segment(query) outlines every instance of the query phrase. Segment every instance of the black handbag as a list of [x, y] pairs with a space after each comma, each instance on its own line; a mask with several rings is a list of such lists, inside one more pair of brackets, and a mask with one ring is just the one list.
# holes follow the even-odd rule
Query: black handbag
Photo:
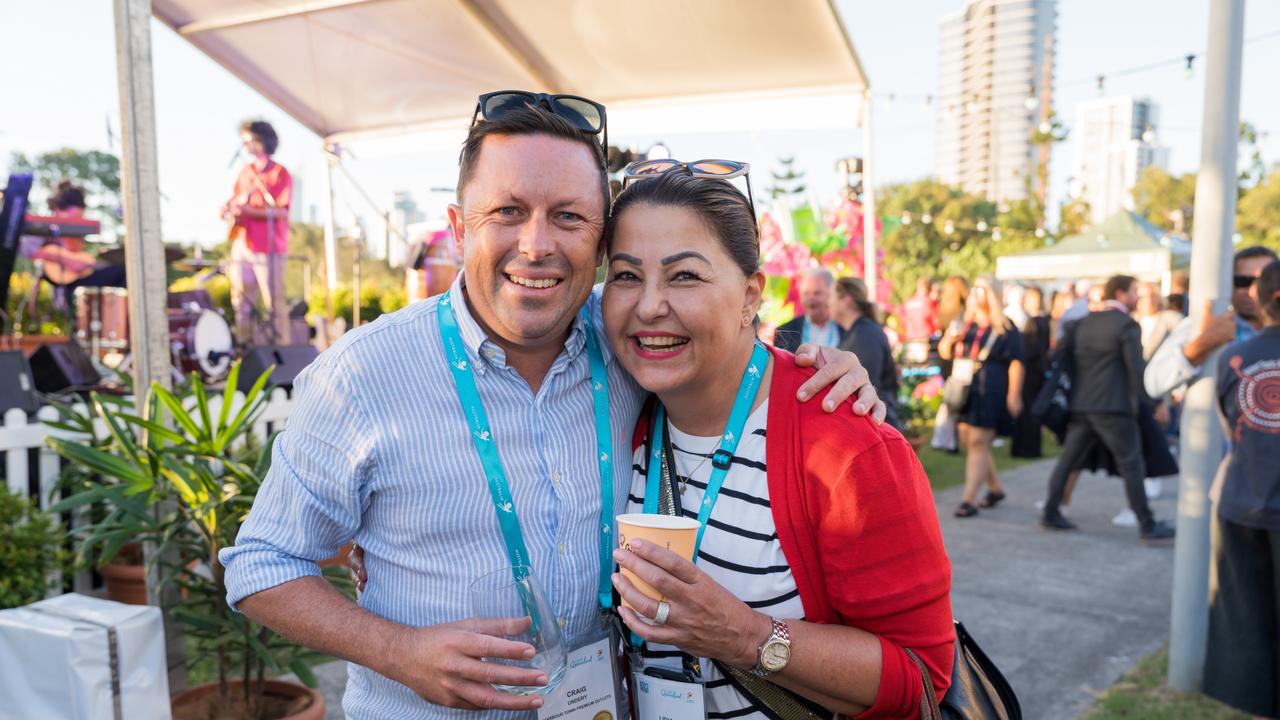
[[1022, 720], [1021, 708], [1012, 687], [960, 622], [955, 621], [956, 635], [955, 652], [950, 685], [943, 698], [938, 700], [929, 671], [913, 651], [906, 651], [921, 672], [924, 686], [920, 715], [923, 720]]
[[1060, 444], [1064, 441], [1070, 414], [1071, 378], [1074, 373], [1073, 350], [1076, 322], [1066, 325], [1063, 340], [1056, 349], [1044, 383], [1032, 404], [1030, 410], [1033, 415], [1040, 418], [1041, 424], [1052, 431]]

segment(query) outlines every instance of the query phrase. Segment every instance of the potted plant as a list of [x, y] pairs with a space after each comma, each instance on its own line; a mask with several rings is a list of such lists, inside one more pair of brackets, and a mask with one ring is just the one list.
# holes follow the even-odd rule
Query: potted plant
[[27, 498], [0, 488], [0, 609], [20, 607], [44, 598], [51, 586], [52, 573], [65, 566], [65, 554], [62, 549], [65, 537], [60, 526], [46, 513], [33, 506]]
[[[119, 542], [106, 541], [80, 544], [74, 556], [74, 569], [95, 568], [103, 578], [110, 600], [130, 604], [146, 604], [146, 570], [143, 564], [143, 550], [141, 545], [122, 535]], [[92, 409], [85, 411], [81, 407], [50, 400], [50, 404], [58, 411], [58, 419], [45, 422], [48, 427], [84, 439], [81, 443], [113, 455], [119, 455], [118, 444], [109, 432], [104, 434], [95, 422], [96, 413]], [[63, 465], [55, 492], [60, 495], [74, 495], [112, 481], [97, 474], [85, 465], [73, 462]], [[138, 513], [146, 510], [145, 498], [117, 493], [104, 497], [92, 507], [84, 510], [89, 521], [99, 521], [114, 506], [122, 512]], [[132, 410], [131, 398], [122, 395], [104, 394], [97, 397], [103, 406], [124, 412]], [[127, 391], [131, 388], [131, 378], [118, 372], [117, 382]]]
[[[217, 681], [186, 690], [173, 698], [175, 719], [212, 717], [263, 720], [323, 718], [323, 703], [308, 663], [320, 655], [294, 644], [227, 607], [224, 573], [217, 551], [232, 545], [270, 463], [271, 439], [260, 443], [250, 430], [265, 406], [268, 371], [261, 375], [237, 408], [234, 399], [240, 367], [238, 362], [231, 369], [220, 403], [211, 403], [201, 382], [195, 381], [178, 393], [153, 384], [136, 414], [92, 396], [92, 408], [114, 441], [115, 455], [85, 442], [50, 437], [49, 444], [64, 457], [101, 477], [102, 481], [56, 504], [59, 511], [88, 506], [106, 499], [106, 513], [84, 530], [82, 547], [94, 548], [99, 557], [109, 557], [128, 541], [154, 543], [161, 586], [177, 585], [184, 599], [169, 612], [189, 636], [188, 667], [215, 667]], [[266, 678], [291, 670], [309, 687]], [[344, 571], [335, 568], [329, 576], [346, 589], [350, 587]]]
[[899, 396], [899, 418], [904, 436], [917, 452], [928, 442], [932, 431], [932, 427], [942, 401], [941, 388], [941, 377], [930, 369], [911, 368], [904, 371]]

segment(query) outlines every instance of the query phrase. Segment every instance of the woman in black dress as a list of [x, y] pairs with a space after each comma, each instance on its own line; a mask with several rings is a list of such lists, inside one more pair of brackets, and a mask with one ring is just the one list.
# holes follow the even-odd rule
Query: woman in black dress
[[1037, 458], [1042, 456], [1042, 435], [1040, 418], [1029, 410], [1042, 387], [1048, 367], [1051, 335], [1050, 320], [1045, 311], [1042, 292], [1037, 286], [1026, 288], [1021, 303], [1028, 318], [1022, 328], [1026, 370], [1022, 395], [1024, 411], [1017, 419], [1011, 447], [1011, 455], [1015, 457]]
[[1024, 352], [1022, 333], [1004, 317], [999, 281], [984, 275], [975, 281], [968, 298], [963, 323], [949, 328], [939, 344], [939, 353], [944, 359], [953, 360], [953, 379], [966, 364], [974, 368], [967, 399], [958, 418], [959, 442], [967, 453], [964, 497], [955, 514], [958, 518], [977, 515], [976, 496], [980, 485], [985, 484], [988, 491], [980, 505], [990, 509], [1006, 497], [997, 475], [991, 444], [996, 434], [1008, 436], [1013, 432], [1014, 419], [1021, 414], [1023, 407]]

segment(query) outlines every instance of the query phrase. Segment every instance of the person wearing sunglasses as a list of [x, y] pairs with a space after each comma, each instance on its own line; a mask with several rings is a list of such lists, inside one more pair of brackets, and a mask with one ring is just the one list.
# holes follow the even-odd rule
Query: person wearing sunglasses
[[1256, 281], [1263, 268], [1277, 259], [1277, 253], [1260, 245], [1237, 250], [1233, 259], [1233, 284], [1230, 308], [1221, 314], [1214, 314], [1208, 306], [1197, 324], [1191, 317], [1184, 318], [1164, 341], [1148, 362], [1144, 375], [1144, 383], [1151, 398], [1158, 401], [1170, 396], [1199, 377], [1202, 365], [1213, 351], [1232, 342], [1249, 340], [1255, 336], [1263, 324], [1256, 292]]
[[1280, 459], [1280, 424], [1275, 423], [1280, 401], [1280, 262], [1272, 262], [1262, 270], [1256, 284], [1257, 298], [1266, 324], [1253, 339], [1228, 346], [1217, 365], [1216, 387], [1220, 416], [1230, 433], [1230, 449], [1214, 482], [1211, 542], [1213, 554], [1211, 592], [1203, 684], [1204, 693], [1254, 717], [1273, 718], [1280, 716], [1280, 688], [1276, 687], [1280, 669], [1280, 634], [1277, 630], [1280, 602], [1275, 589], [1280, 585]]
[[[574, 652], [599, 641], [602, 612], [612, 606], [613, 516], [623, 508], [630, 483], [630, 438], [644, 395], [612, 355], [604, 354], [599, 292], [592, 293], [608, 202], [604, 157], [605, 111], [598, 103], [571, 96], [507, 92], [482, 95], [461, 153], [457, 202], [448, 211], [463, 269], [449, 290], [350, 332], [298, 376], [289, 424], [274, 444], [272, 466], [234, 547], [223, 550], [230, 605], [294, 640], [351, 662], [343, 707], [348, 716], [365, 720], [504, 716], [497, 711], [542, 708], [550, 674], [489, 661], [534, 657], [534, 647], [478, 632], [470, 623], [469, 582], [481, 575], [506, 568], [531, 567]], [[868, 380], [852, 355], [808, 350], [806, 364], [823, 366], [804, 389], [809, 398], [831, 385], [822, 401], [834, 414], [855, 414], [843, 402]], [[318, 577], [317, 562], [353, 538], [359, 543], [368, 580], [357, 606]], [[869, 386], [858, 394], [857, 405], [881, 418], [884, 410]], [[500, 692], [493, 684], [528, 688], [527, 694]]]
[[608, 340], [621, 365], [656, 398], [637, 423], [627, 512], [681, 515], [699, 523], [693, 563], [655, 543], [634, 540], [613, 555], [620, 565], [661, 592], [662, 600], [645, 594], [620, 573], [612, 579], [625, 604], [618, 612], [632, 633], [632, 671], [640, 691], [640, 718], [664, 715], [646, 711], [644, 687], [656, 684], [703, 705], [707, 717], [797, 717], [782, 710], [775, 692], [821, 716], [919, 717], [924, 677], [908, 650], [922, 659], [940, 696], [949, 684], [954, 642], [949, 595], [950, 573], [928, 479], [911, 447], [895, 429], [847, 414], [825, 414], [795, 400], [795, 390], [808, 375], [791, 354], [759, 342], [755, 326], [766, 279], [760, 268], [758, 230], [749, 199], [720, 174], [698, 172], [698, 165], [666, 161], [662, 172], [628, 173], [604, 233], [609, 253], [602, 311]]

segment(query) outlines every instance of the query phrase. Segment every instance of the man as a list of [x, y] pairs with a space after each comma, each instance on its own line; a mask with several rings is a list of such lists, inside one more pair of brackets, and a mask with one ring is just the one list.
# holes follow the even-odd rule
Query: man
[[[481, 661], [530, 658], [532, 647], [472, 631], [468, 586], [472, 578], [512, 565], [511, 516], [520, 518], [514, 533], [574, 649], [599, 633], [601, 588], [608, 592], [612, 561], [602, 545], [613, 546], [612, 517], [624, 507], [630, 482], [631, 437], [642, 400], [641, 391], [610, 357], [600, 329], [599, 297], [591, 289], [603, 249], [601, 236], [608, 196], [599, 125], [590, 131], [553, 96], [519, 93], [535, 105], [483, 102], [462, 151], [457, 204], [448, 211], [464, 269], [447, 294], [417, 303], [347, 334], [297, 377], [295, 413], [274, 447], [271, 469], [234, 547], [223, 551], [229, 604], [296, 641], [351, 662], [343, 710], [361, 720], [464, 717], [466, 710], [535, 710], [545, 699], [498, 692], [490, 683], [532, 687], [548, 683], [543, 673]], [[320, 578], [316, 563], [353, 537], [362, 545], [370, 582], [356, 606]], [[820, 370], [816, 387], [857, 364], [848, 353]], [[840, 379], [824, 403], [825, 408], [849, 386], [866, 384], [859, 367], [856, 377]], [[869, 385], [856, 402], [884, 416]], [[806, 386], [799, 397], [812, 397], [818, 388]], [[496, 504], [499, 486], [511, 499]], [[481, 413], [487, 428], [472, 429]]]
[[1208, 306], [1196, 325], [1190, 317], [1183, 319], [1155, 353], [1145, 371], [1144, 378], [1147, 393], [1154, 398], [1164, 398], [1199, 377], [1202, 364], [1215, 350], [1232, 342], [1249, 340], [1256, 336], [1263, 323], [1257, 304], [1250, 292], [1263, 269], [1271, 262], [1277, 260], [1277, 254], [1268, 248], [1260, 246], [1252, 246], [1236, 251], [1233, 262], [1233, 286], [1230, 309], [1214, 316]]
[[1060, 507], [1070, 474], [1081, 467], [1096, 442], [1101, 442], [1111, 454], [1125, 485], [1127, 499], [1138, 520], [1140, 539], [1144, 542], [1168, 540], [1174, 536], [1174, 529], [1156, 520], [1149, 507], [1144, 487], [1145, 470], [1138, 420], [1139, 406], [1145, 399], [1141, 378], [1143, 369], [1139, 326], [1130, 316], [1137, 304], [1136, 278], [1119, 274], [1109, 279], [1103, 288], [1104, 309], [1087, 314], [1067, 335], [1060, 350], [1070, 369], [1071, 389], [1071, 415], [1061, 455], [1050, 477], [1049, 490], [1040, 524], [1046, 530], [1073, 530], [1077, 527], [1060, 513]]
[[799, 289], [803, 314], [780, 326], [775, 333], [774, 345], [780, 349], [794, 352], [802, 343], [812, 344], [827, 347], [837, 347], [844, 338], [844, 330], [830, 317], [829, 304], [835, 278], [830, 271], [820, 267], [811, 267], [805, 271], [800, 281]]
[[[265, 121], [245, 121], [241, 126], [241, 136], [244, 148], [252, 158], [238, 175], [231, 198], [222, 207], [221, 216], [232, 223], [229, 235], [231, 246], [229, 277], [238, 339], [245, 344], [266, 341], [276, 344], [292, 344], [288, 313], [284, 295], [284, 282], [289, 230], [288, 219], [292, 188], [291, 176], [285, 168], [271, 159], [278, 146], [278, 137], [273, 127]], [[261, 299], [269, 314], [268, 337], [255, 339], [255, 330], [259, 327], [256, 303]]]

